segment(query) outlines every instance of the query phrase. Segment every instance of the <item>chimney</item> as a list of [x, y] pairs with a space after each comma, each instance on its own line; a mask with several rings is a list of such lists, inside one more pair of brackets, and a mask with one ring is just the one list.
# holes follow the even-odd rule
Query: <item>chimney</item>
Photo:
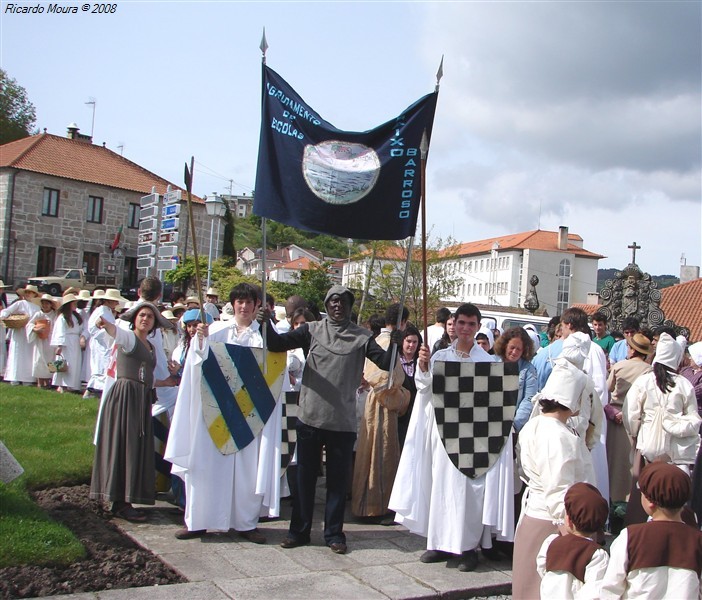
[[560, 226], [558, 234], [558, 250], [567, 250], [568, 246], [568, 227], [564, 226]]
[[92, 143], [92, 136], [79, 133], [79, 126], [74, 122], [69, 124], [67, 128], [67, 138], [73, 140], [80, 141], [88, 143]]

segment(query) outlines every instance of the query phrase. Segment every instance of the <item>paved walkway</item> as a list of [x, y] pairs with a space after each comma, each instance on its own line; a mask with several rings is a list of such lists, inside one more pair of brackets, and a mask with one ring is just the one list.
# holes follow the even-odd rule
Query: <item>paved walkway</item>
[[290, 502], [283, 500], [282, 519], [260, 523], [259, 528], [269, 538], [266, 545], [257, 545], [244, 540], [235, 533], [211, 534], [203, 538], [183, 541], [175, 539], [174, 534], [182, 525], [180, 513], [169, 504], [158, 501], [156, 507], [148, 507], [149, 521], [143, 524], [116, 521], [125, 532], [189, 580], [187, 584], [116, 590], [70, 596], [81, 599], [94, 598], [114, 600], [147, 598], [176, 600], [261, 599], [377, 599], [470, 598], [511, 594], [511, 566], [509, 562], [491, 562], [481, 557], [478, 569], [471, 573], [459, 572], [452, 563], [424, 564], [418, 560], [425, 548], [425, 540], [406, 531], [403, 527], [362, 524], [348, 519], [345, 526], [349, 550], [346, 555], [335, 555], [324, 545], [321, 525], [323, 489], [320, 485], [317, 495], [316, 520], [311, 545], [286, 550], [278, 546], [289, 528]]

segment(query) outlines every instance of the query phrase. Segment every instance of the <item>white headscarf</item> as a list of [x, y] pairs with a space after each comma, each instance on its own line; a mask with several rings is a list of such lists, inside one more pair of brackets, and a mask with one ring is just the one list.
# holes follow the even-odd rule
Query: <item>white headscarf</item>
[[656, 345], [655, 356], [652, 364], [660, 363], [675, 371], [677, 370], [682, 358], [683, 351], [681, 347], [669, 334], [664, 332], [660, 336]]
[[698, 367], [702, 367], [702, 342], [697, 342], [697, 343], [690, 345], [688, 349], [691, 357], [694, 362]]
[[494, 345], [494, 335], [491, 329], [488, 328], [484, 326], [482, 326], [476, 335], [477, 337], [477, 334], [484, 334], [488, 338], [489, 348], [492, 349]]
[[583, 369], [585, 359], [589, 356], [591, 341], [590, 337], [586, 334], [581, 332], [576, 332], [571, 334], [563, 341], [562, 352], [559, 358], [564, 358], [581, 370]]
[[539, 400], [544, 399], [553, 400], [569, 409], [575, 414], [579, 412], [581, 407], [581, 400], [587, 384], [588, 376], [573, 364], [565, 360], [558, 360], [555, 365], [542, 391], [533, 397], [533, 403], [537, 404]]

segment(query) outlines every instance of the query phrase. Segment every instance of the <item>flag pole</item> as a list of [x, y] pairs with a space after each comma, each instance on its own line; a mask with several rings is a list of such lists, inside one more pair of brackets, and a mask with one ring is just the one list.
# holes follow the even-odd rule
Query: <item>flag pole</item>
[[[413, 250], [414, 236], [410, 236], [408, 243], [406, 263], [399, 305], [399, 311], [395, 327], [398, 331], [401, 325], [404, 303], [405, 303], [407, 286], [411, 265], [411, 261]], [[392, 349], [388, 383], [388, 388], [392, 387], [394, 376], [394, 370], [398, 349], [398, 345], [393, 345]]]
[[[423, 133], [420, 145], [421, 163], [421, 186], [420, 190], [421, 198], [421, 235], [422, 241], [421, 245], [422, 267], [422, 283], [424, 335], [424, 343], [428, 343], [428, 311], [427, 302], [428, 296], [427, 283], [426, 218], [426, 163], [428, 151], [428, 140], [425, 129]], [[443, 54], [436, 75], [435, 93], [438, 93], [440, 88], [440, 81], [443, 76], [443, 63], [444, 58]]]
[[190, 169], [185, 162], [185, 172], [184, 177], [187, 195], [187, 200], [189, 223], [192, 236], [194, 261], [195, 263], [195, 271], [196, 287], [198, 298], [200, 305], [200, 320], [205, 326], [207, 323], [204, 308], [198, 257], [197, 244], [195, 229], [195, 224], [193, 216], [192, 201], [192, 181], [194, 169], [194, 155], [191, 159]]
[[427, 299], [428, 295], [427, 286], [427, 282], [426, 219], [426, 162], [428, 150], [428, 138], [427, 140], [426, 129], [423, 134], [420, 146], [421, 160], [421, 210], [422, 214], [421, 221], [421, 245], [422, 267], [422, 281], [424, 336], [424, 343], [427, 344], [428, 325], [428, 314]]
[[[261, 284], [262, 304], [265, 309], [267, 304], [266, 299], [266, 269], [267, 255], [266, 251], [267, 241], [267, 231], [266, 218], [262, 217], [261, 221], [262, 233], [262, 249], [261, 253], [262, 267], [262, 279]], [[262, 372], [264, 376], [267, 374], [267, 327], [261, 327], [262, 343]], [[262, 64], [266, 65], [266, 52], [269, 46], [266, 39], [264, 26], [260, 48], [262, 55]]]

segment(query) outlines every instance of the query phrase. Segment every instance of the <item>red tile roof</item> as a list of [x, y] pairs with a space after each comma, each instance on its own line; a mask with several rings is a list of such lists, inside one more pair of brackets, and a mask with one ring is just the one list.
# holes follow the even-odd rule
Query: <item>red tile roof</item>
[[702, 340], [702, 278], [679, 284], [662, 289], [660, 305], [667, 319], [673, 320], [677, 325], [686, 327], [690, 329], [690, 343]]
[[578, 308], [584, 311], [590, 317], [596, 313], [602, 306], [598, 304], [588, 304], [576, 303], [569, 306], [572, 308]]
[[[163, 194], [169, 184], [174, 189], [185, 191], [182, 187], [174, 184], [151, 172], [103, 146], [95, 145], [89, 142], [71, 139], [50, 134], [42, 133], [0, 146], [0, 167], [7, 167], [136, 192], [146, 195], [151, 193], [153, 185], [158, 193]], [[199, 197], [193, 196], [195, 202], [204, 202]]]
[[[529, 249], [559, 252], [558, 243], [559, 232], [537, 230], [525, 232], [460, 244], [454, 251], [459, 256], [490, 253], [494, 243], [498, 242], [500, 250], [521, 249]], [[597, 259], [605, 258], [605, 256], [591, 252], [572, 242], [582, 242], [580, 235], [568, 233], [568, 242], [566, 251], [582, 257]]]
[[312, 261], [306, 257], [301, 257], [297, 259], [278, 266], [275, 268], [280, 268], [292, 270], [309, 270], [313, 265], [318, 268], [319, 264]]

